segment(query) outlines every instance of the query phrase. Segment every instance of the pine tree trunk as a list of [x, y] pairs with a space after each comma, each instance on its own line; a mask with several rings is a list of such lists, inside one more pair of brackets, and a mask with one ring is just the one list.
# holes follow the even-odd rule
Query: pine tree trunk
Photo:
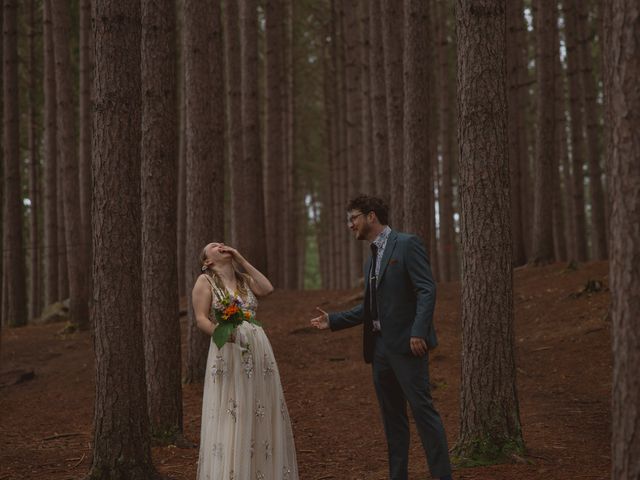
[[[180, 134], [179, 141], [177, 207], [177, 267], [178, 287], [179, 297], [188, 296], [189, 287], [185, 279], [186, 269], [186, 221], [187, 217], [186, 202], [186, 166], [187, 162], [186, 157], [187, 153], [186, 149], [187, 143], [186, 139], [187, 135], [186, 126], [186, 92], [185, 69], [184, 64], [185, 52], [184, 45], [180, 45], [182, 56], [179, 68], [179, 86], [180, 96], [179, 100], [180, 110], [180, 125], [179, 130]], [[179, 34], [182, 40], [184, 28], [181, 28]], [[182, 7], [181, 11], [185, 11]]]
[[403, 30], [404, 22], [403, 3], [396, 0], [381, 0], [382, 28], [384, 50], [385, 76], [389, 146], [390, 176], [390, 223], [394, 229], [401, 231], [404, 227], [404, 203], [403, 184], [404, 180], [403, 129], [404, 90], [403, 83]]
[[566, 0], [563, 5], [564, 9], [565, 31], [568, 69], [567, 73], [569, 88], [569, 105], [571, 124], [572, 192], [573, 202], [572, 210], [574, 215], [573, 222], [575, 229], [575, 256], [573, 260], [582, 261], [587, 260], [587, 242], [584, 191], [584, 180], [583, 169], [585, 161], [584, 125], [581, 107], [581, 98], [583, 94], [580, 72], [580, 57], [579, 59], [576, 2], [582, 0]]
[[3, 284], [3, 301], [6, 309], [2, 324], [13, 326], [22, 326], [27, 324], [27, 302], [25, 258], [22, 221], [23, 216], [20, 150], [18, 48], [18, 2], [14, 0], [3, 0], [3, 90], [4, 131], [3, 142], [4, 169], [3, 174], [4, 188], [3, 235]]
[[537, 50], [536, 61], [538, 84], [537, 124], [536, 139], [536, 158], [534, 184], [534, 194], [533, 244], [532, 248], [531, 262], [535, 264], [545, 264], [553, 261], [552, 200], [552, 170], [554, 162], [555, 148], [555, 80], [554, 76], [555, 56], [555, 37], [557, 15], [555, 3], [551, 0], [536, 0], [538, 4], [536, 25], [538, 29], [536, 33], [536, 44]]
[[53, 36], [55, 53], [55, 62], [57, 113], [57, 140], [59, 157], [62, 163], [64, 188], [62, 192], [65, 220], [65, 238], [68, 248], [67, 253], [70, 301], [69, 313], [70, 321], [79, 328], [84, 329], [89, 327], [89, 290], [87, 270], [88, 260], [87, 253], [88, 249], [85, 240], [80, 205], [78, 153], [75, 141], [75, 128], [72, 73], [71, 66], [70, 37], [71, 21], [69, 5], [63, 2], [52, 1]]
[[264, 192], [263, 183], [262, 152], [260, 138], [259, 68], [257, 0], [243, 0], [240, 7], [241, 57], [242, 85], [242, 140], [244, 148], [243, 166], [244, 164], [243, 183], [246, 205], [242, 217], [243, 221], [239, 228], [245, 227], [239, 234], [241, 241], [239, 245], [246, 256], [252, 264], [262, 272], [267, 272], [267, 252], [265, 238]]
[[[125, 478], [135, 480], [158, 478], [151, 461], [144, 372], [143, 329], [141, 320], [142, 266], [140, 256], [140, 151], [141, 129], [141, 106], [140, 49], [130, 47], [140, 45], [140, 3], [127, 1], [105, 0], [96, 3], [94, 28], [96, 64], [94, 89], [95, 93], [95, 108], [93, 136], [93, 239], [94, 303], [92, 311], [96, 365], [96, 389], [92, 464], [88, 479]], [[56, 30], [61, 27], [54, 21]]]
[[404, 134], [404, 165], [402, 169], [404, 173], [403, 187], [404, 195], [404, 229], [420, 237], [426, 247], [431, 245], [431, 215], [433, 207], [429, 192], [433, 191], [432, 183], [429, 135], [433, 132], [430, 128], [430, 108], [428, 92], [432, 87], [429, 81], [430, 53], [429, 5], [421, 0], [404, 0], [404, 56], [402, 64], [404, 65], [404, 109], [402, 130]]
[[640, 5], [634, 0], [613, 0], [603, 4], [605, 11], [604, 16], [605, 106], [607, 113], [607, 157], [609, 202], [611, 206], [610, 225], [610, 252], [609, 275], [612, 301], [611, 308], [613, 355], [612, 420], [612, 467], [611, 478], [625, 480], [640, 478], [640, 417], [637, 412], [640, 404], [640, 378], [637, 373], [640, 366], [640, 315], [640, 284], [638, 228], [640, 224], [640, 204], [637, 199], [640, 188], [640, 85], [638, 81], [640, 74]]
[[285, 175], [283, 175], [286, 207], [284, 208], [282, 230], [284, 234], [283, 274], [282, 281], [283, 286], [288, 289], [296, 289], [299, 252], [298, 239], [300, 231], [300, 203], [297, 192], [298, 176], [295, 162], [294, 139], [295, 134], [294, 53], [293, 29], [294, 17], [294, 0], [283, 0], [284, 17], [282, 25], [284, 63], [283, 76], [283, 100], [283, 143]]
[[563, 67], [561, 61], [561, 54], [559, 36], [555, 40], [556, 49], [554, 61], [555, 61], [555, 108], [556, 134], [555, 139], [556, 145], [553, 169], [553, 230], [554, 256], [556, 260], [561, 260], [565, 261], [568, 259], [567, 250], [567, 242], [565, 222], [565, 209], [563, 203], [564, 198], [562, 180], [560, 174], [560, 166], [565, 165], [568, 161], [566, 126], [566, 101], [564, 75]]
[[[361, 179], [363, 175], [362, 142], [362, 123], [361, 68], [360, 27], [357, 11], [358, 2], [344, 2], [343, 6], [344, 12], [344, 40], [343, 44], [345, 63], [344, 67], [346, 80], [345, 88], [347, 149], [346, 153], [348, 186], [347, 190], [349, 199], [353, 198], [362, 191]], [[357, 285], [359, 279], [362, 275], [362, 247], [359, 242], [349, 241], [349, 288]]]
[[[224, 87], [221, 14], [219, 2], [205, 3], [198, 0], [184, 0], [184, 18], [186, 113], [187, 148], [186, 183], [187, 190], [186, 207], [187, 212], [185, 277], [187, 292], [191, 292], [195, 280], [201, 272], [198, 257], [203, 248], [211, 241], [222, 241], [224, 232], [224, 109], [223, 105]], [[186, 383], [203, 382], [210, 339], [196, 327], [192, 304], [189, 298], [188, 305], [188, 325]]]
[[[322, 49], [323, 72], [323, 90], [325, 131], [327, 158], [327, 181], [321, 193], [322, 197], [322, 206], [319, 219], [320, 231], [318, 236], [319, 246], [320, 264], [323, 269], [323, 289], [335, 289], [337, 282], [337, 232], [336, 227], [337, 215], [335, 198], [337, 194], [336, 155], [336, 131], [334, 123], [335, 107], [335, 97], [333, 87], [334, 75], [326, 43]], [[326, 37], [331, 38], [331, 29], [327, 28]]]
[[586, 140], [590, 193], [591, 219], [591, 259], [606, 259], [608, 255], [605, 210], [605, 199], [602, 181], [602, 168], [600, 164], [601, 154], [600, 141], [602, 130], [599, 119], [600, 115], [597, 98], [598, 94], [593, 68], [594, 59], [591, 54], [591, 37], [588, 19], [588, 2], [578, 0], [575, 4], [577, 8], [577, 27], [579, 39], [579, 52], [583, 90], [583, 108], [586, 127]]
[[458, 0], [456, 9], [458, 42], [458, 96], [460, 157], [461, 227], [463, 264], [462, 287], [462, 368], [460, 437], [455, 450], [463, 458], [490, 461], [524, 449], [520, 423], [516, 384], [513, 330], [513, 294], [509, 194], [509, 180], [506, 83], [506, 0], [484, 1], [480, 4], [473, 0]]
[[370, 61], [372, 126], [373, 148], [374, 168], [376, 180], [376, 194], [389, 202], [390, 198], [390, 170], [386, 95], [385, 78], [384, 51], [382, 34], [381, 11], [380, 0], [370, 0]]
[[[78, 125], [79, 139], [79, 153], [78, 158], [80, 183], [79, 188], [80, 192], [81, 222], [85, 247], [86, 249], [85, 258], [92, 258], [91, 245], [91, 205], [92, 201], [91, 170], [91, 128], [92, 124], [91, 111], [92, 58], [91, 25], [91, 0], [80, 0], [79, 89], [79, 121]], [[85, 268], [88, 298], [91, 299], [91, 269]]]
[[439, 268], [440, 277], [442, 281], [450, 281], [455, 278], [457, 250], [453, 225], [453, 200], [452, 167], [455, 161], [453, 143], [454, 137], [451, 130], [455, 130], [453, 119], [453, 111], [455, 100], [455, 82], [451, 82], [451, 67], [449, 62], [450, 48], [448, 40], [449, 30], [448, 24], [449, 14], [449, 5], [447, 0], [438, 0], [436, 7], [436, 53], [437, 57], [436, 82], [435, 90], [439, 92], [438, 113], [438, 134], [441, 156], [441, 168], [438, 203], [440, 211]]
[[521, 167], [525, 160], [522, 155], [528, 156], [526, 150], [521, 148], [519, 135], [526, 122], [525, 118], [526, 112], [521, 109], [522, 102], [520, 95], [528, 95], [527, 91], [519, 87], [522, 80], [521, 70], [526, 62], [520, 39], [523, 20], [523, 5], [522, 0], [507, 2], [507, 60], [508, 100], [509, 119], [508, 123], [509, 135], [509, 154], [511, 201], [511, 215], [513, 242], [513, 266], [525, 265], [526, 261], [525, 243], [524, 238], [525, 234], [523, 220], [525, 215], [522, 203], [521, 180]]
[[34, 318], [40, 315], [40, 311], [42, 307], [41, 282], [41, 248], [39, 221], [39, 213], [41, 209], [40, 194], [40, 154], [36, 108], [37, 110], [37, 92], [36, 79], [38, 75], [36, 61], [36, 38], [37, 34], [36, 9], [35, 0], [29, 0], [28, 9], [29, 37], [28, 47], [29, 51], [28, 72], [28, 95], [29, 99], [28, 113], [29, 125], [28, 135], [29, 167], [30, 225], [30, 299], [29, 318]]
[[373, 151], [372, 122], [372, 79], [370, 62], [371, 58], [371, 43], [370, 20], [371, 0], [360, 0], [359, 4], [361, 37], [361, 61], [362, 69], [361, 80], [362, 102], [362, 186], [361, 191], [374, 195], [378, 195], [377, 184], [379, 172], [376, 170]]
[[242, 227], [247, 225], [247, 219], [244, 215], [245, 211], [251, 209], [254, 205], [246, 199], [245, 186], [243, 186], [245, 166], [243, 160], [244, 153], [242, 131], [242, 94], [241, 49], [239, 23], [239, 6], [237, 1], [224, 3], [223, 22], [225, 61], [225, 91], [227, 106], [228, 128], [227, 132], [229, 160], [230, 198], [231, 210], [230, 220], [231, 230], [231, 242], [234, 247], [245, 253], [242, 243], [248, 240], [244, 235]]
[[[57, 125], [56, 127], [56, 134], [57, 176], [57, 209], [58, 217], [57, 224], [58, 266], [59, 300], [63, 301], [69, 299], [69, 276], [68, 253], [68, 248], [65, 236], [65, 212], [63, 200], [63, 193], [64, 187], [61, 155], [58, 149], [57, 143]], [[56, 109], [56, 126], [57, 124], [57, 107]]]
[[265, 162], [265, 217], [267, 252], [268, 275], [277, 287], [283, 287], [281, 280], [284, 267], [281, 247], [284, 241], [284, 233], [282, 229], [284, 204], [283, 200], [284, 190], [283, 176], [285, 172], [285, 165], [283, 156], [282, 79], [282, 73], [284, 68], [282, 50], [282, 20], [284, 16], [282, 0], [267, 0], [265, 7], [266, 24], [265, 29], [266, 53], [266, 120], [265, 145], [266, 143]]
[[52, 32], [50, 0], [43, 0], [43, 37], [44, 79], [43, 83], [44, 95], [44, 139], [43, 143], [44, 165], [44, 243], [47, 247], [44, 251], [44, 291], [45, 305], [49, 305], [61, 299], [59, 293], [58, 264], [58, 212], [57, 205], [58, 189], [56, 131], [56, 97], [55, 74], [55, 63]]
[[182, 433], [181, 349], [176, 252], [177, 235], [176, 216], [177, 185], [175, 181], [178, 153], [177, 122], [178, 110], [176, 76], [176, 14], [173, 0], [143, 0], [142, 5], [142, 90], [143, 94], [142, 115], [141, 171], [142, 219], [142, 309], [148, 409], [152, 436], [161, 443], [174, 442]]

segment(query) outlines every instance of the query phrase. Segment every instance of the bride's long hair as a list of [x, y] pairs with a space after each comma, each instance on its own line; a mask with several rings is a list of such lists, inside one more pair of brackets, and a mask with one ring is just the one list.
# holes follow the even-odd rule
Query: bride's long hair
[[[212, 278], [217, 288], [226, 293], [226, 288], [222, 280], [216, 272], [211, 268], [205, 265], [205, 261], [207, 260], [206, 249], [205, 245], [200, 254], [200, 259], [201, 271]], [[237, 290], [241, 297], [246, 299], [248, 291], [247, 280], [247, 275], [239, 271], [234, 263], [232, 261], [232, 266], [235, 276], [237, 284]]]

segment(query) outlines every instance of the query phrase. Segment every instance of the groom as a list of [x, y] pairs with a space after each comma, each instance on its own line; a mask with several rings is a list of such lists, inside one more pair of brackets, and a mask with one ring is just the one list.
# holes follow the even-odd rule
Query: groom
[[428, 366], [428, 351], [438, 345], [433, 320], [436, 289], [423, 243], [417, 236], [393, 231], [388, 225], [388, 208], [381, 199], [369, 196], [359, 196], [350, 202], [347, 209], [347, 224], [358, 240], [365, 240], [370, 243], [371, 255], [364, 267], [365, 285], [364, 301], [351, 310], [329, 314], [319, 309], [323, 314], [311, 320], [311, 324], [318, 329], [339, 330], [363, 324], [363, 346], [365, 363], [372, 363], [374, 384], [382, 415], [387, 442], [390, 473], [391, 480], [408, 480], [409, 427], [406, 404], [410, 405], [432, 475], [443, 480], [452, 480], [446, 436], [441, 419], [433, 404], [430, 390]]

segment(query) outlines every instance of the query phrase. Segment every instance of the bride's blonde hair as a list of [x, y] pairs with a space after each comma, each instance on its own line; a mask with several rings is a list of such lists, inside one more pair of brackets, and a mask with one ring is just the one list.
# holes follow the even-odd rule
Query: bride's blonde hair
[[[201, 271], [212, 278], [217, 288], [224, 292], [226, 291], [226, 287], [221, 279], [213, 269], [205, 265], [205, 261], [207, 260], [206, 250], [207, 246], [205, 246], [200, 253], [200, 259]], [[232, 261], [232, 268], [233, 268], [237, 284], [237, 289], [241, 296], [246, 298], [247, 294], [247, 275], [239, 271]]]

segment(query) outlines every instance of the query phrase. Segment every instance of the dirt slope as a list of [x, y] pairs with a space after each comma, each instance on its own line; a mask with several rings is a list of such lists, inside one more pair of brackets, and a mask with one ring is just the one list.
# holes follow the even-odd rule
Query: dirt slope
[[[566, 270], [564, 265], [519, 269], [515, 274], [516, 336], [520, 411], [528, 454], [526, 463], [457, 470], [455, 479], [607, 479], [610, 471], [610, 401], [611, 379], [610, 323], [606, 316], [608, 301], [606, 262], [586, 264], [576, 271]], [[368, 365], [361, 360], [361, 332], [358, 328], [336, 333], [318, 332], [306, 327], [316, 304], [329, 311], [350, 307], [358, 290], [338, 292], [277, 292], [262, 302], [259, 313], [276, 352], [295, 435], [302, 480], [386, 480], [386, 449]], [[2, 335], [0, 390], [0, 479], [39, 479], [56, 480], [81, 478], [89, 470], [94, 392], [93, 352], [89, 333], [58, 336], [61, 324], [3, 330]], [[436, 319], [440, 345], [430, 358], [434, 400], [444, 419], [451, 446], [456, 441], [458, 426], [460, 355], [459, 283], [439, 285]], [[195, 479], [197, 449], [154, 448], [153, 455], [158, 469], [172, 479]], [[185, 435], [198, 442], [202, 388], [198, 385], [184, 385]], [[415, 430], [412, 437], [410, 479], [429, 479]], [[8, 387], [18, 370], [34, 372], [35, 378]], [[604, 291], [580, 294], [589, 279], [604, 283]]]

